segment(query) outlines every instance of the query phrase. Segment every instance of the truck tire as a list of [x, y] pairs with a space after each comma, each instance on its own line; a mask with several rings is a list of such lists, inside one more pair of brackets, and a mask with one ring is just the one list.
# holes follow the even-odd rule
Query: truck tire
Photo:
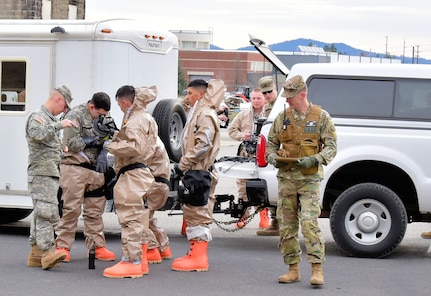
[[398, 196], [390, 189], [382, 185], [374, 183], [362, 183], [351, 187], [344, 191], [336, 200], [331, 211], [330, 218], [330, 223], [332, 235], [335, 241], [338, 245], [346, 254], [356, 257], [382, 258], [392, 253], [402, 240], [405, 234], [407, 226], [407, 214], [404, 205]]
[[33, 209], [20, 209], [4, 208], [0, 208], [0, 223], [4, 224], [9, 223], [15, 222], [25, 218], [31, 214], [32, 210]]
[[156, 105], [153, 111], [153, 115], [158, 125], [158, 130], [159, 136], [165, 146], [169, 156], [171, 160], [178, 163], [182, 155], [181, 150], [181, 135], [187, 118], [185, 112], [183, 108], [176, 100], [170, 99], [163, 99]]

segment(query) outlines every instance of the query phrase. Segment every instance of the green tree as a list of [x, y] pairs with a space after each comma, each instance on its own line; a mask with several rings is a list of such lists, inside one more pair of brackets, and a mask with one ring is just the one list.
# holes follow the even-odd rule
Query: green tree
[[187, 80], [182, 69], [180, 61], [179, 60], [178, 67], [178, 95], [183, 95], [183, 91], [186, 89], [187, 85]]
[[332, 46], [325, 45], [323, 48], [325, 52], [337, 52], [337, 48], [335, 46], [333, 42], [331, 45]]

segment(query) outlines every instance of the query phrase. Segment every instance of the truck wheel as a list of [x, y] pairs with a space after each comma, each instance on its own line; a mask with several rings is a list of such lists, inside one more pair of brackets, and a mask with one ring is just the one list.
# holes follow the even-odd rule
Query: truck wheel
[[398, 196], [390, 189], [382, 185], [374, 183], [362, 183], [349, 188], [340, 195], [335, 202], [331, 211], [330, 218], [331, 231], [335, 241], [342, 250], [350, 256], [376, 258], [382, 258], [393, 252], [403, 239], [407, 226], [407, 214], [404, 205]]
[[25, 218], [31, 214], [32, 210], [30, 209], [19, 209], [1, 208], [0, 211], [0, 223], [5, 223], [3, 224], [15, 222]]
[[187, 118], [185, 112], [183, 108], [179, 103], [172, 99], [163, 99], [156, 105], [153, 111], [153, 115], [158, 125], [159, 130], [158, 130], [160, 138], [164, 144], [168, 153], [170, 159], [175, 162], [179, 162], [182, 155], [181, 150], [181, 135]]

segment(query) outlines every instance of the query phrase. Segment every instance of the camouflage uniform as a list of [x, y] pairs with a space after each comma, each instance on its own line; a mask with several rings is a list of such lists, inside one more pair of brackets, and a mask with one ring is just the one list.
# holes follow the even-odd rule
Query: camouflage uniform
[[60, 174], [59, 167], [61, 156], [61, 149], [60, 130], [63, 128], [60, 121], [53, 115], [49, 112], [45, 106], [41, 106], [40, 109], [31, 114], [28, 119], [26, 125], [26, 138], [28, 145], [29, 152], [28, 161], [28, 184], [34, 207], [33, 216], [31, 221], [29, 241], [32, 246], [36, 244], [39, 249], [44, 251], [50, 249], [54, 244], [54, 226], [59, 222], [58, 202], [57, 197], [58, 185]]
[[[301, 229], [304, 237], [307, 254], [307, 260], [311, 263], [322, 263], [325, 259], [325, 252], [324, 239], [318, 224], [318, 218], [320, 214], [319, 198], [320, 194], [320, 183], [323, 178], [323, 170], [322, 165], [326, 165], [336, 156], [336, 134], [335, 127], [330, 116], [326, 111], [321, 109], [314, 133], [318, 133], [321, 150], [317, 154], [313, 155], [317, 160], [318, 164], [318, 168], [314, 173], [306, 174], [294, 165], [288, 164], [279, 164], [279, 169], [277, 175], [279, 187], [279, 196], [277, 210], [277, 217], [280, 226], [280, 247], [285, 263], [290, 265], [297, 263], [301, 260], [301, 250], [298, 237], [299, 221], [301, 222]], [[267, 151], [267, 157], [279, 151], [282, 144], [280, 136], [286, 123], [286, 113], [292, 112], [293, 118], [300, 134], [306, 134], [309, 125], [304, 123], [313, 106], [310, 102], [310, 106], [305, 114], [301, 116], [298, 112], [290, 108], [280, 113], [274, 121], [268, 136]], [[300, 130], [302, 125], [303, 131]]]
[[[74, 107], [64, 118], [72, 120], [78, 124], [78, 126], [65, 130], [63, 141], [68, 150], [65, 154], [61, 162], [61, 170], [60, 187], [62, 188], [63, 214], [56, 230], [57, 235], [56, 242], [56, 247], [70, 249], [75, 239], [75, 235], [77, 227], [78, 219], [82, 211], [84, 218], [84, 232], [86, 245], [89, 250], [94, 247], [106, 247], [106, 242], [103, 230], [104, 226], [102, 216], [106, 201], [105, 196], [89, 197], [84, 198], [84, 193], [90, 191], [97, 189], [103, 186], [105, 181], [104, 174], [95, 171], [98, 153], [100, 152], [101, 147], [87, 147], [83, 140], [84, 137], [96, 135], [93, 129], [93, 119], [88, 107], [88, 103], [84, 103]], [[87, 167], [80, 166], [87, 165]]]

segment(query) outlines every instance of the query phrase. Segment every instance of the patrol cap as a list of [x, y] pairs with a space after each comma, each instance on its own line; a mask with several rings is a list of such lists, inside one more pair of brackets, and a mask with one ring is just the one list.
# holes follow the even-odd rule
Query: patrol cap
[[261, 78], [260, 78], [258, 82], [260, 89], [261, 87], [262, 92], [266, 92], [270, 91], [274, 89], [274, 80], [272, 76], [265, 76]]
[[282, 94], [280, 95], [283, 97], [287, 98], [291, 98], [298, 94], [301, 91], [305, 89], [306, 91], [306, 84], [302, 76], [300, 75], [296, 75], [286, 81], [282, 85], [284, 89]]
[[66, 103], [68, 108], [71, 109], [71, 103], [73, 99], [71, 93], [70, 89], [65, 85], [62, 85], [55, 89], [62, 94], [65, 99]]

